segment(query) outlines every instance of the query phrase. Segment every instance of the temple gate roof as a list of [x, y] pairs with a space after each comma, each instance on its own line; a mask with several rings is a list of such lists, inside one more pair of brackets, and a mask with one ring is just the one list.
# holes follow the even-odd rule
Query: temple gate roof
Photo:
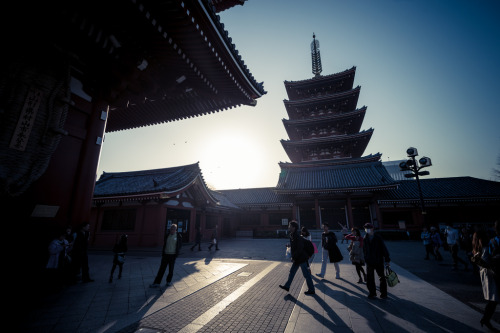
[[62, 58], [73, 68], [72, 75], [81, 81], [83, 91], [93, 99], [109, 103], [110, 109], [106, 131], [111, 132], [163, 123], [208, 114], [244, 105], [255, 106], [257, 99], [266, 93], [262, 83], [257, 82], [247, 67], [216, 13], [245, 1], [175, 0], [158, 1], [152, 0], [75, 0], [71, 1], [57, 0], [46, 2], [28, 0], [9, 4], [8, 11], [11, 20], [3, 23], [8, 25], [4, 46], [12, 51], [7, 54], [14, 63], [18, 62], [47, 64], [52, 63], [66, 65]]

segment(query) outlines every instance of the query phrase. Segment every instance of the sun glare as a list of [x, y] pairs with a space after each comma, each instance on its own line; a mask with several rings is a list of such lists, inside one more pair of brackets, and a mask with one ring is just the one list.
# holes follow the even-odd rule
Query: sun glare
[[254, 187], [261, 170], [262, 164], [261, 158], [262, 154], [254, 139], [245, 133], [241, 133], [232, 131], [224, 131], [215, 136], [206, 139], [201, 152], [200, 166], [206, 183], [213, 189], [226, 189]]

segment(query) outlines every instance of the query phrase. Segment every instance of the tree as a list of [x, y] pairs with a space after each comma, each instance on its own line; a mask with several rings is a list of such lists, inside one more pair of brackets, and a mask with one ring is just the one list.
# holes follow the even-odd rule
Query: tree
[[493, 179], [499, 181], [500, 181], [500, 153], [498, 156], [497, 163], [497, 167], [493, 168], [492, 172], [493, 174]]

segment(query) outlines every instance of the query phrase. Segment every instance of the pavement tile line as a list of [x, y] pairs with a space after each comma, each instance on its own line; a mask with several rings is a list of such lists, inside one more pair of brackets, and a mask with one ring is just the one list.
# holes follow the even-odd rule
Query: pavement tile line
[[[121, 318], [119, 322], [111, 322], [99, 328], [95, 333], [105, 333], [116, 332], [136, 322], [153, 315], [181, 300], [195, 293], [240, 270], [248, 265], [248, 262], [241, 263], [237, 263], [224, 260], [212, 260], [210, 264], [219, 264], [227, 268], [223, 270], [216, 269], [214, 270], [219, 272], [213, 276], [184, 289], [178, 291], [173, 287], [161, 287], [161, 293], [160, 298], [155, 298], [154, 303], [149, 305], [149, 309], [144, 312], [140, 310], [133, 315], [129, 314], [126, 318]], [[176, 261], [176, 265], [178, 265], [178, 270], [185, 264], [194, 262], [203, 266], [207, 266], [204, 262], [204, 260], [196, 259], [185, 259], [181, 258]], [[174, 281], [174, 285], [178, 283], [182, 281]]]
[[281, 263], [277, 262], [272, 262], [266, 269], [262, 271], [253, 278], [245, 283], [235, 291], [224, 299], [197, 318], [191, 323], [178, 332], [181, 333], [193, 333], [199, 331], [202, 327], [208, 323], [214, 318], [222, 311], [233, 302], [246, 292], [254, 285], [270, 272], [277, 266]]

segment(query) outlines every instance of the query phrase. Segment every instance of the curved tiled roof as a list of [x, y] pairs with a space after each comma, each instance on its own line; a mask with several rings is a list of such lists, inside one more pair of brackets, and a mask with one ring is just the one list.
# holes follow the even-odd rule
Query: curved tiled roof
[[233, 203], [241, 207], [250, 206], [277, 206], [282, 205], [291, 206], [293, 201], [292, 197], [287, 195], [276, 193], [272, 187], [268, 187], [266, 188], [256, 188], [242, 189], [224, 190], [218, 191], [223, 194]]
[[240, 209], [241, 208], [237, 206], [228, 199], [224, 194], [219, 191], [217, 191], [209, 190], [213, 197], [217, 199], [218, 203], [219, 203], [218, 208], [238, 209]]
[[351, 77], [353, 81], [356, 70], [356, 66], [351, 67], [351, 68], [344, 71], [328, 75], [324, 75], [316, 76], [312, 78], [308, 79], [293, 81], [289, 81], [285, 80], [284, 83], [286, 88], [291, 87], [296, 88], [300, 87], [301, 88], [305, 88], [308, 86], [313, 86], [319, 83], [323, 85], [330, 82], [340, 80], [346, 77]]
[[276, 189], [279, 193], [302, 193], [325, 192], [345, 192], [383, 190], [389, 189], [397, 187], [397, 183], [394, 181], [380, 161], [376, 162], [371, 162], [346, 165], [309, 167], [297, 168], [299, 167], [289, 168], [281, 164], [281, 172]]
[[[425, 201], [440, 200], [455, 200], [459, 201], [462, 199], [475, 201], [493, 199], [500, 200], [500, 182], [491, 181], [470, 177], [451, 177], [449, 178], [444, 178], [426, 179], [420, 178], [420, 183], [423, 197]], [[402, 180], [397, 190], [388, 191], [382, 194], [379, 198], [379, 202], [389, 202], [412, 201], [419, 200], [419, 194], [416, 180]]]
[[355, 97], [356, 103], [357, 105], [357, 99], [358, 99], [361, 88], [362, 87], [358, 86], [356, 88], [338, 93], [309, 97], [297, 100], [285, 100], [283, 101], [286, 107], [291, 106], [299, 107], [300, 106], [310, 106], [316, 104], [323, 104], [331, 101], [340, 100], [351, 97]]
[[189, 165], [159, 169], [128, 172], [103, 173], [95, 185], [94, 195], [94, 199], [106, 197], [132, 196], [134, 195], [179, 193], [191, 186], [199, 179], [202, 186], [206, 188], [198, 163]]

